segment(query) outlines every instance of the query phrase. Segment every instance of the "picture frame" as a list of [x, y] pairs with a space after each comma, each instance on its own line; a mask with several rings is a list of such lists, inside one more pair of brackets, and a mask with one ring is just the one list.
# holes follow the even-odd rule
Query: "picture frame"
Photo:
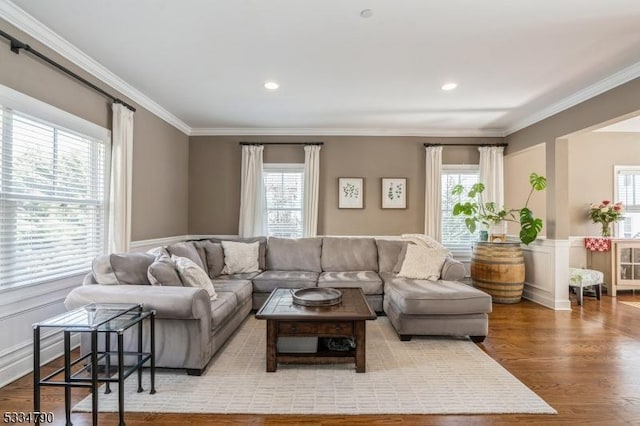
[[381, 189], [382, 209], [407, 209], [407, 178], [382, 178], [381, 185]]
[[344, 177], [338, 179], [338, 207], [341, 209], [360, 209], [364, 208], [364, 178], [352, 177]]

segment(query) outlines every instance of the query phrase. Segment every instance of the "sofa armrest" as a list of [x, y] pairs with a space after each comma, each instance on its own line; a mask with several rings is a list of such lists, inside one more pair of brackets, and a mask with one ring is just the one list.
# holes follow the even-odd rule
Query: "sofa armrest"
[[448, 281], [459, 281], [465, 278], [466, 272], [463, 263], [451, 257], [446, 257], [443, 265], [441, 271], [441, 279]]
[[145, 310], [156, 310], [158, 318], [173, 319], [198, 319], [205, 320], [209, 325], [211, 320], [211, 302], [206, 290], [201, 288], [168, 286], [132, 285], [89, 285], [74, 288], [66, 298], [64, 303], [66, 308], [70, 310], [92, 303], [142, 303]]

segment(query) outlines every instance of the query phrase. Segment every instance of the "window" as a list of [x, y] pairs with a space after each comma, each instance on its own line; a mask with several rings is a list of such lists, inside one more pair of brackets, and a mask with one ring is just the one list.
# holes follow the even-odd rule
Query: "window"
[[617, 235], [626, 238], [640, 238], [640, 166], [615, 166], [614, 171], [616, 184], [614, 202], [622, 201], [624, 208], [624, 220], [617, 224]]
[[[35, 284], [80, 274], [88, 271], [93, 258], [105, 251], [106, 227], [105, 191], [108, 131], [101, 128], [96, 133], [102, 135], [102, 139], [84, 135], [9, 107], [12, 98], [3, 97], [7, 89], [0, 86], [0, 232], [0, 287], [7, 287]], [[84, 121], [26, 96], [13, 92], [13, 99], [28, 100], [32, 110], [48, 111], [50, 117], [64, 115], [66, 119]], [[99, 127], [89, 123], [87, 127]]]
[[[477, 240], [477, 236], [469, 233], [462, 216], [453, 216], [453, 207], [455, 203], [467, 201], [466, 193], [478, 180], [479, 169], [477, 165], [443, 165], [441, 174], [442, 202], [442, 243], [452, 250], [467, 251], [471, 250], [472, 242]], [[452, 196], [451, 191], [457, 184], [462, 184], [465, 188], [464, 194], [458, 196]]]
[[302, 217], [304, 182], [304, 164], [264, 164], [264, 173], [266, 208], [267, 226], [267, 235], [288, 238], [302, 238]]

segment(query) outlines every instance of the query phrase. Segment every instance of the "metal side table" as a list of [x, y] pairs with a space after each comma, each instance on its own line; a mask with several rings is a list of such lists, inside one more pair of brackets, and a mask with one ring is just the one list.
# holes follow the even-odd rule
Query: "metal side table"
[[[71, 387], [89, 387], [92, 393], [92, 417], [93, 425], [98, 425], [98, 383], [105, 383], [105, 393], [110, 393], [110, 383], [118, 382], [119, 424], [124, 426], [124, 380], [134, 372], [138, 371], [138, 392], [142, 392], [142, 367], [148, 360], [150, 365], [150, 393], [155, 394], [155, 311], [143, 311], [142, 304], [123, 304], [117, 303], [107, 304], [93, 303], [33, 325], [34, 359], [34, 412], [40, 412], [40, 386], [62, 386], [65, 390], [65, 405], [66, 425], [71, 425]], [[42, 328], [60, 328], [64, 334], [64, 366], [43, 378], [40, 377], [40, 344]], [[71, 360], [71, 333], [91, 333], [91, 345], [90, 352]], [[124, 335], [126, 331], [137, 325], [137, 351], [129, 352], [124, 351]], [[143, 352], [143, 321], [149, 319], [149, 332], [150, 347], [149, 352]], [[112, 356], [117, 356], [117, 378], [110, 377], [111, 361]], [[72, 374], [71, 367], [89, 358], [89, 362]], [[111, 334], [117, 335], [117, 350], [111, 350]], [[135, 362], [127, 367], [124, 362], [124, 356], [134, 357]], [[99, 334], [104, 337], [104, 350], [99, 350], [98, 345]], [[99, 363], [104, 359], [104, 373], [99, 375]], [[62, 381], [54, 379], [61, 374], [65, 375]]]

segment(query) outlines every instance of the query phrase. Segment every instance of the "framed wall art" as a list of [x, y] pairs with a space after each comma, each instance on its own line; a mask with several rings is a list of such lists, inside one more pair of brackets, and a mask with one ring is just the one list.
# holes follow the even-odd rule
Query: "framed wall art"
[[403, 209], [407, 208], [407, 200], [406, 196], [407, 192], [407, 178], [382, 178], [382, 183], [381, 187], [382, 191], [382, 208], [389, 209]]
[[351, 209], [362, 209], [364, 206], [364, 178], [339, 178], [338, 188], [339, 196], [338, 208]]

